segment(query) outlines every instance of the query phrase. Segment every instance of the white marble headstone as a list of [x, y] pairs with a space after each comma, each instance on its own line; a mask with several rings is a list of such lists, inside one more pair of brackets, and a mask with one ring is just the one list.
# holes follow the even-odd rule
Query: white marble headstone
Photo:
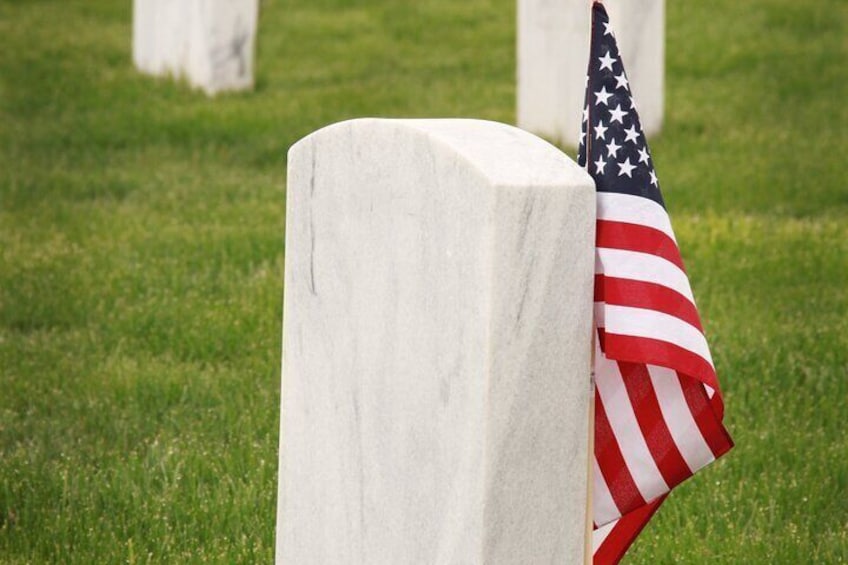
[[399, 120], [361, 119], [328, 126], [299, 141], [289, 151], [288, 172], [281, 434], [276, 561], [285, 564], [455, 564], [582, 563], [586, 515], [595, 196], [592, 179], [558, 149], [529, 133], [504, 124], [474, 120]]
[[133, 19], [133, 59], [138, 70], [155, 75], [169, 75], [187, 79], [190, 84], [211, 94], [226, 90], [239, 90], [252, 88], [254, 51], [258, 14], [258, 0], [134, 0]]
[[[584, 0], [518, 0], [517, 59], [517, 122], [520, 127], [561, 143], [576, 145], [580, 131], [589, 53], [591, 2]], [[665, 0], [606, 0], [604, 4], [609, 14], [639, 113], [641, 125], [648, 136], [660, 131], [663, 117], [664, 82]]]

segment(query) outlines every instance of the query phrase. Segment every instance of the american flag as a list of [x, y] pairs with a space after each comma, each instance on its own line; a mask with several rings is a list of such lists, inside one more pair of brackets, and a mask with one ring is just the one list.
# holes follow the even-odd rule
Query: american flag
[[597, 331], [594, 374], [595, 382], [595, 435], [592, 507], [594, 515], [593, 560], [595, 564], [617, 563], [673, 487], [732, 448], [732, 440], [722, 424], [723, 406], [715, 369], [679, 251], [607, 13], [601, 3], [592, 5], [592, 28], [589, 66], [578, 161], [594, 178], [597, 189], [597, 227], [595, 285], [595, 324]]

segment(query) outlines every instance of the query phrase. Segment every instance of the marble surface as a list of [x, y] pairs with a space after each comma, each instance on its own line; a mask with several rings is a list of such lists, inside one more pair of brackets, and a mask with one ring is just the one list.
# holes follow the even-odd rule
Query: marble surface
[[133, 13], [133, 57], [136, 67], [143, 72], [155, 75], [167, 75], [187, 79], [192, 86], [202, 89], [211, 95], [221, 91], [249, 89], [253, 87], [253, 65], [258, 14], [258, 0], [134, 0]]
[[[542, 136], [575, 146], [580, 132], [590, 37], [590, 2], [583, 0], [518, 0], [517, 61], [517, 120], [519, 126]], [[606, 0], [604, 4], [608, 11], [638, 108], [643, 129], [649, 136], [660, 131], [663, 117], [664, 82], [665, 0]]]
[[288, 174], [281, 427], [276, 562], [288, 564], [455, 564], [580, 563], [584, 552], [595, 197], [591, 178], [557, 148], [526, 132], [500, 123], [472, 120], [397, 120], [361, 119], [330, 125], [297, 142], [289, 151]]

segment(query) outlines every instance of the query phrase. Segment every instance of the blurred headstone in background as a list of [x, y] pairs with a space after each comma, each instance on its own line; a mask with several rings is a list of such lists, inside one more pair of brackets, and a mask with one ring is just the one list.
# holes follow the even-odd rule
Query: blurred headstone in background
[[[581, 127], [589, 46], [591, 1], [583, 0], [518, 0], [517, 35], [517, 122], [519, 127], [560, 143], [576, 146]], [[604, 4], [616, 26], [617, 40], [644, 131], [649, 136], [660, 131], [663, 117], [665, 18], [665, 0], [607, 0]]]
[[253, 66], [258, 15], [258, 0], [134, 0], [133, 15], [133, 59], [137, 68], [143, 72], [159, 76], [163, 75], [186, 79], [192, 86], [203, 89], [206, 93], [212, 95], [220, 91], [249, 89], [253, 87]]

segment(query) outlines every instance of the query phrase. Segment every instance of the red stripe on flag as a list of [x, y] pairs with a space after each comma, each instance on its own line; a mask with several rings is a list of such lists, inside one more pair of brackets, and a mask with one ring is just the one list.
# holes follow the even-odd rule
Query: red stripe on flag
[[[728, 451], [733, 447], [732, 439], [722, 423], [720, 417], [714, 409], [701, 383], [687, 376], [677, 373], [682, 390], [690, 411], [701, 433], [716, 459]], [[718, 398], [717, 394], [714, 398]]]
[[629, 547], [664, 501], [667, 495], [663, 495], [647, 504], [623, 516], [610, 532], [606, 538], [593, 554], [593, 565], [613, 565], [619, 562]]
[[618, 362], [623, 380], [643, 436], [654, 460], [667, 485], [672, 488], [692, 475], [692, 471], [681, 454], [669, 430], [663, 415], [646, 366], [641, 364]]
[[672, 343], [656, 339], [618, 334], [604, 331], [603, 350], [608, 358], [629, 362], [650, 364], [670, 368], [699, 380], [717, 391], [717, 396], [719, 388], [714, 368], [701, 356], [689, 350]]
[[595, 400], [595, 440], [594, 453], [614, 501], [620, 512], [628, 512], [646, 503], [626, 465], [620, 447], [607, 417], [599, 392], [596, 389]]
[[685, 272], [679, 249], [675, 241], [662, 231], [644, 225], [606, 220], [598, 220], [596, 232], [596, 246], [641, 252], [664, 258]]
[[695, 306], [688, 298], [669, 288], [655, 283], [606, 276], [601, 274], [595, 274], [595, 301], [615, 305], [634, 307], [658, 311], [674, 316], [688, 323], [703, 332], [699, 315]]

